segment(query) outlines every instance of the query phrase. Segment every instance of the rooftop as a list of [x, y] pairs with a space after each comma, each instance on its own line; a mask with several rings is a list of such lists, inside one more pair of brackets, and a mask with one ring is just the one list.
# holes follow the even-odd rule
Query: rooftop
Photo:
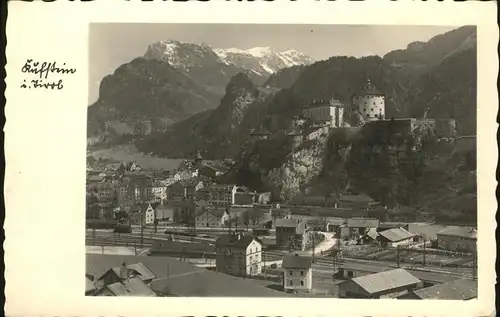
[[470, 227], [454, 226], [450, 226], [445, 228], [437, 233], [439, 235], [444, 235], [460, 237], [473, 239], [477, 239], [477, 229]]
[[[427, 281], [437, 283], [443, 283], [452, 281], [457, 280], [457, 277], [447, 274], [436, 272], [432, 272], [421, 270], [405, 269], [414, 276], [423, 281]], [[392, 270], [394, 269], [390, 267], [369, 264], [352, 262], [343, 263], [342, 267], [346, 270], [354, 270], [364, 272], [368, 272], [375, 273]]]
[[123, 281], [114, 283], [106, 286], [109, 291], [116, 296], [144, 296], [155, 297], [156, 295], [141, 279], [137, 278], [130, 278]]
[[356, 95], [385, 95], [380, 91], [379, 91], [371, 81], [372, 80], [368, 79], [367, 80], [363, 87], [361, 91], [357, 92]]
[[303, 256], [300, 256], [296, 254], [294, 255], [284, 255], [283, 260], [282, 267], [286, 269], [308, 269], [312, 267], [312, 258]]
[[88, 276], [85, 277], [86, 287], [85, 292], [94, 291], [98, 288], [96, 286], [95, 283], [91, 280], [90, 280]]
[[352, 218], [347, 220], [347, 227], [354, 228], [358, 227], [363, 228], [377, 228], [379, 224], [379, 220], [378, 219], [368, 218]]
[[275, 227], [297, 227], [299, 220], [297, 219], [277, 219], [275, 223]]
[[250, 279], [246, 279], [232, 276], [204, 269], [203, 270], [186, 274], [172, 275], [168, 278], [161, 279], [151, 282], [150, 287], [155, 291], [170, 296], [223, 297], [288, 297], [288, 294], [265, 287]]
[[454, 281], [436, 285], [426, 288], [420, 289], [413, 292], [418, 297], [422, 299], [437, 299], [460, 300], [466, 300], [471, 299], [477, 297], [477, 281], [470, 280], [464, 279], [460, 279]]
[[171, 274], [181, 274], [194, 271], [203, 270], [186, 262], [181, 262], [174, 258], [155, 256], [143, 256], [121, 255], [86, 254], [86, 273], [95, 276], [101, 276], [110, 269], [112, 268], [121, 266], [123, 262], [132, 264], [141, 263], [145, 265], [157, 278], [165, 277], [167, 273], [167, 269]]
[[235, 186], [236, 185], [230, 184], [232, 185], [224, 184], [214, 184], [209, 187], [209, 190], [216, 191], [232, 191]]
[[393, 228], [391, 229], [390, 229], [379, 232], [379, 235], [383, 237], [392, 242], [396, 242], [412, 238], [416, 236], [416, 235], [402, 228]]
[[216, 247], [229, 247], [246, 248], [253, 240], [254, 242], [254, 237], [250, 235], [240, 235], [226, 234], [218, 237], [215, 243]]
[[420, 280], [408, 272], [404, 269], [396, 269], [394, 270], [386, 271], [377, 273], [354, 278], [350, 280], [359, 286], [364, 289], [367, 293], [372, 294], [401, 287], [408, 286], [420, 283]]

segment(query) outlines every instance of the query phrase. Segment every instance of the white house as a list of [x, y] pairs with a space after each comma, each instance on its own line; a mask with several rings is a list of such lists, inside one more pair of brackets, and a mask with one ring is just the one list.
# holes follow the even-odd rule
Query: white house
[[228, 234], [219, 236], [215, 243], [216, 251], [216, 268], [218, 272], [224, 273], [235, 276], [247, 277], [261, 274], [262, 270], [262, 245], [252, 236], [246, 236], [239, 234]]
[[312, 288], [312, 258], [303, 256], [296, 255], [287, 255], [283, 257], [282, 267], [284, 271], [284, 277], [283, 284], [285, 292], [310, 292]]
[[159, 182], [157, 182], [153, 184], [152, 190], [153, 200], [157, 201], [158, 202], [165, 202], [163, 201], [167, 200], [167, 186]]
[[147, 225], [154, 224], [155, 218], [155, 211], [151, 204], [148, 204], [148, 205], [145, 212], [145, 224]]

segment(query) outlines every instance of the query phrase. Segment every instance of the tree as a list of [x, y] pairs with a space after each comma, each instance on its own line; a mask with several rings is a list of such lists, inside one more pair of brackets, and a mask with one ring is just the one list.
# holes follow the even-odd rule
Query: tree
[[262, 219], [264, 215], [264, 211], [260, 209], [254, 209], [250, 215], [251, 220], [253, 225], [259, 224], [261, 219]]
[[247, 230], [249, 225], [250, 224], [251, 218], [250, 212], [249, 210], [245, 210], [242, 215], [242, 220], [243, 224], [246, 226]]

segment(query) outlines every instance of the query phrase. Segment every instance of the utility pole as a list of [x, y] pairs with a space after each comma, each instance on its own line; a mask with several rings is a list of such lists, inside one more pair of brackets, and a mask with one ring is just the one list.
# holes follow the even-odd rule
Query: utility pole
[[312, 263], [315, 263], [315, 246], [316, 248], [315, 243], [315, 232], [313, 228], [312, 235]]
[[426, 241], [424, 237], [424, 242], [423, 257], [423, 266], [427, 265], [426, 264]]
[[472, 273], [472, 277], [474, 281], [477, 279], [477, 269], [476, 271], [477, 267], [477, 257], [476, 259], [477, 255], [475, 249], [473, 253], [473, 258]]
[[141, 207], [140, 212], [141, 229], [141, 241], [140, 239], [141, 246], [143, 245], [143, 241], [144, 227], [144, 219], [143, 219], [144, 217], [142, 208]]
[[397, 254], [396, 258], [397, 264], [397, 268], [401, 267], [400, 266], [400, 262], [399, 249], [399, 245], [397, 245]]

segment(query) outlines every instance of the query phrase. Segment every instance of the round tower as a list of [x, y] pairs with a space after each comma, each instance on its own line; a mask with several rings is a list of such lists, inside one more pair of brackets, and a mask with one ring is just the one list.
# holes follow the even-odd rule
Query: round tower
[[359, 114], [361, 114], [366, 121], [372, 121], [381, 119], [385, 119], [385, 95], [376, 88], [368, 78], [363, 88], [360, 92], [354, 94], [352, 101], [354, 110], [357, 110]]

